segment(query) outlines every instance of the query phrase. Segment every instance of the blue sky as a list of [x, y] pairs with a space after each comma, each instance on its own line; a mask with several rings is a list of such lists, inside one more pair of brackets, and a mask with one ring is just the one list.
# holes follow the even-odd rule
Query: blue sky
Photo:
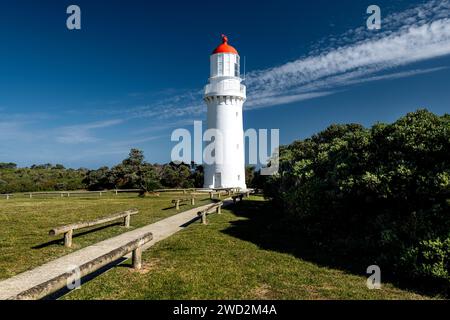
[[[407, 112], [425, 107], [438, 114], [450, 113], [450, 1], [362, 0], [320, 1], [166, 1], [162, 3], [150, 1], [42, 1], [4, 0], [0, 5], [0, 162], [17, 162], [21, 167], [37, 163], [61, 163], [69, 167], [96, 167], [116, 164], [125, 157], [132, 146], [143, 149], [149, 162], [170, 162], [170, 152], [175, 143], [170, 141], [171, 131], [181, 127], [191, 129], [193, 120], [205, 120], [206, 108], [202, 101], [201, 90], [207, 81], [209, 70], [209, 54], [220, 42], [220, 34], [225, 33], [246, 62], [248, 100], [245, 106], [244, 121], [245, 128], [279, 128], [282, 145], [316, 133], [332, 123], [356, 122], [368, 126], [378, 121], [391, 122]], [[79, 5], [82, 12], [82, 31], [69, 31], [66, 27], [66, 8], [71, 4]], [[372, 31], [366, 29], [367, 7], [372, 4], [380, 6], [382, 14], [382, 30]]]

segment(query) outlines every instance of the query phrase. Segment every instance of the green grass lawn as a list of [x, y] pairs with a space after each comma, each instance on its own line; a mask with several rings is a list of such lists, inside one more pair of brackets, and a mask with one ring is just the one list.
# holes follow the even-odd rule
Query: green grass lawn
[[[183, 196], [171, 194], [161, 193], [160, 197], [152, 196], [141, 198], [134, 194], [104, 195], [100, 197], [96, 195], [82, 196], [73, 196], [69, 198], [61, 198], [57, 196], [36, 197], [29, 199], [23, 195], [17, 195], [11, 200], [0, 199], [0, 280], [7, 278], [79, 249], [130, 230], [152, 223], [176, 213], [170, 202], [174, 198]], [[48, 231], [53, 227], [102, 217], [110, 214], [127, 210], [136, 207], [140, 213], [131, 217], [131, 228], [127, 229], [118, 224], [105, 228], [100, 228], [94, 232], [84, 234], [85, 232], [96, 228], [78, 230], [74, 235], [72, 248], [65, 248], [62, 244], [62, 236], [53, 237], [48, 235]], [[196, 206], [210, 203], [209, 195], [196, 202]], [[181, 210], [192, 208], [190, 204], [181, 206]]]
[[[369, 290], [366, 286], [366, 277], [310, 262], [292, 254], [260, 247], [255, 239], [264, 238], [266, 231], [263, 225], [253, 224], [251, 216], [235, 213], [244, 211], [256, 202], [264, 205], [260, 198], [252, 197], [251, 201], [247, 201], [223, 211], [222, 215], [215, 214], [208, 217], [210, 223], [206, 226], [196, 222], [184, 230], [157, 244], [143, 253], [143, 268], [138, 271], [131, 269], [129, 260], [88, 282], [83, 284], [81, 288], [66, 295], [62, 299], [427, 299], [428, 297], [400, 289], [389, 283], [382, 283], [382, 290]], [[257, 215], [259, 210], [254, 210], [252, 214]]]

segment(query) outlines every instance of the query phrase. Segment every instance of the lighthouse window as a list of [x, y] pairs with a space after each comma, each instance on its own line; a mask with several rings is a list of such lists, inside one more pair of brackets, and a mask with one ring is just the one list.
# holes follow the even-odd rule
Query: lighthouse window
[[230, 75], [230, 64], [231, 64], [230, 60], [230, 56], [226, 54], [224, 62], [225, 66], [225, 71], [226, 75]]
[[223, 55], [219, 55], [218, 58], [218, 73], [219, 77], [221, 75], [223, 75]]
[[235, 71], [235, 76], [238, 77], [240, 76], [240, 57], [238, 56], [236, 56]]
[[240, 175], [238, 175], [238, 181], [240, 181]]

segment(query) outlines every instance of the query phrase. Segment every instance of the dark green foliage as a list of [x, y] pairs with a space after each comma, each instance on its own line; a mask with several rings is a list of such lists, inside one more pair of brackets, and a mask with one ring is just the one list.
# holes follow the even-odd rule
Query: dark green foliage
[[122, 163], [111, 169], [115, 184], [118, 188], [125, 189], [129, 188], [133, 189], [136, 188], [141, 189], [146, 192], [151, 191], [159, 187], [159, 181], [154, 168], [152, 165], [144, 161], [144, 156], [142, 151], [137, 149], [131, 149], [130, 153], [128, 158], [122, 161]]
[[379, 264], [382, 269], [399, 278], [416, 279], [433, 279], [449, 288], [450, 278], [449, 264], [450, 260], [450, 115], [437, 116], [425, 110], [408, 114], [392, 124], [377, 124], [368, 130], [357, 124], [333, 125], [311, 138], [282, 147], [280, 151], [280, 173], [270, 178], [265, 185], [265, 194], [270, 197], [283, 215], [282, 219], [301, 239], [313, 247], [341, 257], [359, 257], [361, 265]]
[[62, 169], [56, 168], [50, 165], [44, 168], [40, 166], [34, 166], [34, 169], [28, 168], [16, 168], [0, 169], [0, 193], [30, 192], [35, 191], [75, 190], [84, 188], [82, 181], [86, 172], [85, 170], [81, 169], [76, 170], [70, 169]]
[[203, 186], [203, 175], [204, 177], [203, 167], [192, 162], [190, 166], [184, 163], [177, 164], [172, 162], [171, 163], [164, 165], [160, 173], [161, 183], [164, 186], [170, 188], [199, 188]]
[[202, 165], [198, 165], [193, 162], [191, 162], [191, 169], [192, 173], [190, 177], [190, 178], [192, 181], [194, 187], [197, 188], [202, 188], [204, 183], [204, 168]]
[[136, 149], [132, 149], [128, 158], [112, 168], [103, 167], [97, 170], [93, 170], [89, 171], [83, 181], [89, 190], [120, 189], [141, 189], [146, 192], [154, 190], [161, 187], [174, 188], [185, 188], [202, 187], [203, 183], [203, 166], [192, 163], [190, 166], [184, 163], [176, 164], [172, 162], [165, 165], [155, 165], [145, 162], [143, 152]]
[[245, 178], [247, 187], [252, 187], [253, 181], [255, 177], [255, 166], [253, 166], [249, 165], [245, 167]]
[[165, 187], [174, 188], [186, 188], [193, 187], [193, 183], [188, 179], [191, 175], [191, 171], [189, 166], [183, 163], [179, 164], [176, 164], [172, 162], [163, 166], [161, 174], [161, 182]]
[[115, 177], [111, 172], [108, 167], [102, 167], [97, 170], [89, 170], [83, 180], [83, 183], [86, 185], [87, 189], [95, 191], [100, 190], [111, 189], [115, 188]]
[[159, 180], [154, 166], [144, 161], [144, 155], [142, 151], [137, 149], [130, 149], [129, 157], [123, 160], [121, 164], [117, 165], [110, 170], [108, 167], [103, 167], [97, 170], [89, 171], [83, 181], [89, 190], [120, 189], [140, 189], [144, 192], [152, 191], [160, 186]]
[[6, 163], [0, 162], [0, 169], [13, 169], [17, 168], [17, 164], [13, 163]]

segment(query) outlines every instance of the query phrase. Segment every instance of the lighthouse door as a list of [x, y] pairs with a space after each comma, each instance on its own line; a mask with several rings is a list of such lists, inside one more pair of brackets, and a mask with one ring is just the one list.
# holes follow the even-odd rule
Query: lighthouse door
[[214, 186], [215, 188], [219, 188], [222, 187], [221, 180], [221, 173], [219, 172], [217, 173], [215, 173]]

